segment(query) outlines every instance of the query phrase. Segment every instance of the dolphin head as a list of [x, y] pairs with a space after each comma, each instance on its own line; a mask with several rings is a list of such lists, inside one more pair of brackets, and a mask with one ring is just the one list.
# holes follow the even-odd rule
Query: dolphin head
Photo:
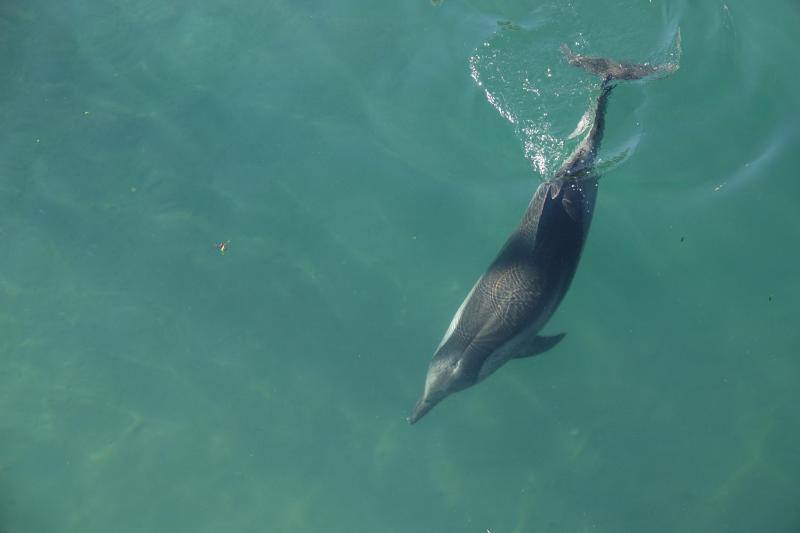
[[425, 415], [436, 405], [447, 396], [468, 387], [472, 384], [468, 378], [463, 359], [460, 353], [454, 353], [447, 350], [440, 350], [434, 357], [429, 366], [427, 373], [424, 391], [407, 420], [412, 425]]

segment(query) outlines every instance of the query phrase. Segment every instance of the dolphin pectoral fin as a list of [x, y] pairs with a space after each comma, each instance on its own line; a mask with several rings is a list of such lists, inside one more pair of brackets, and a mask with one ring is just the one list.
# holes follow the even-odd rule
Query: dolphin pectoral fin
[[521, 346], [519, 355], [512, 356], [516, 359], [531, 357], [545, 352], [551, 349], [565, 337], [566, 333], [562, 333], [552, 336], [537, 336], [524, 346]]

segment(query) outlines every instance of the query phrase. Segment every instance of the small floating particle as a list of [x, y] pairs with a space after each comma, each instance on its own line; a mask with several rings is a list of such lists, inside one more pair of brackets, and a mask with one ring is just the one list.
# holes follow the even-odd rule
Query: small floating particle
[[130, 192], [135, 193], [137, 192], [137, 188], [135, 187], [130, 187]]
[[725, 183], [723, 183], [714, 188], [714, 192], [717, 192], [721, 190], [725, 185]]
[[228, 240], [217, 243], [213, 247], [219, 251], [221, 255], [223, 255], [228, 251], [230, 244], [231, 240]]
[[680, 242], [684, 242], [685, 238], [686, 237], [682, 236], [681, 235]]
[[84, 116], [88, 116], [90, 115], [90, 111], [84, 111], [83, 114]]
[[771, 302], [772, 302], [773, 298], [771, 294], [768, 298], [768, 301]]

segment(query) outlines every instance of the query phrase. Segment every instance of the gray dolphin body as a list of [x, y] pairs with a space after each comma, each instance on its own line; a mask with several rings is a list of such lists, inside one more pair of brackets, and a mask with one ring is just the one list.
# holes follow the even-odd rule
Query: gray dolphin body
[[448, 395], [478, 383], [511, 359], [533, 356], [548, 350], [557, 344], [565, 335], [541, 336], [540, 331], [555, 311], [569, 287], [577, 268], [593, 215], [599, 178], [593, 169], [603, 136], [608, 98], [616, 80], [630, 80], [674, 71], [678, 66], [627, 65], [600, 58], [593, 58], [574, 54], [564, 45], [562, 51], [569, 62], [601, 76], [603, 80], [601, 91], [594, 104], [592, 128], [552, 178], [538, 186], [520, 223], [487, 270], [477, 281], [456, 313], [428, 367], [424, 391], [408, 419], [412, 425]]

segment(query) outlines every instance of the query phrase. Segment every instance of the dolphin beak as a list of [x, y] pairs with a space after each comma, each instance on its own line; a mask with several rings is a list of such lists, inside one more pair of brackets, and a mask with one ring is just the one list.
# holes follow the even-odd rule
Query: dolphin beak
[[416, 404], [411, 414], [407, 419], [409, 423], [413, 425], [415, 423], [432, 409], [438, 402], [432, 402], [423, 396]]

